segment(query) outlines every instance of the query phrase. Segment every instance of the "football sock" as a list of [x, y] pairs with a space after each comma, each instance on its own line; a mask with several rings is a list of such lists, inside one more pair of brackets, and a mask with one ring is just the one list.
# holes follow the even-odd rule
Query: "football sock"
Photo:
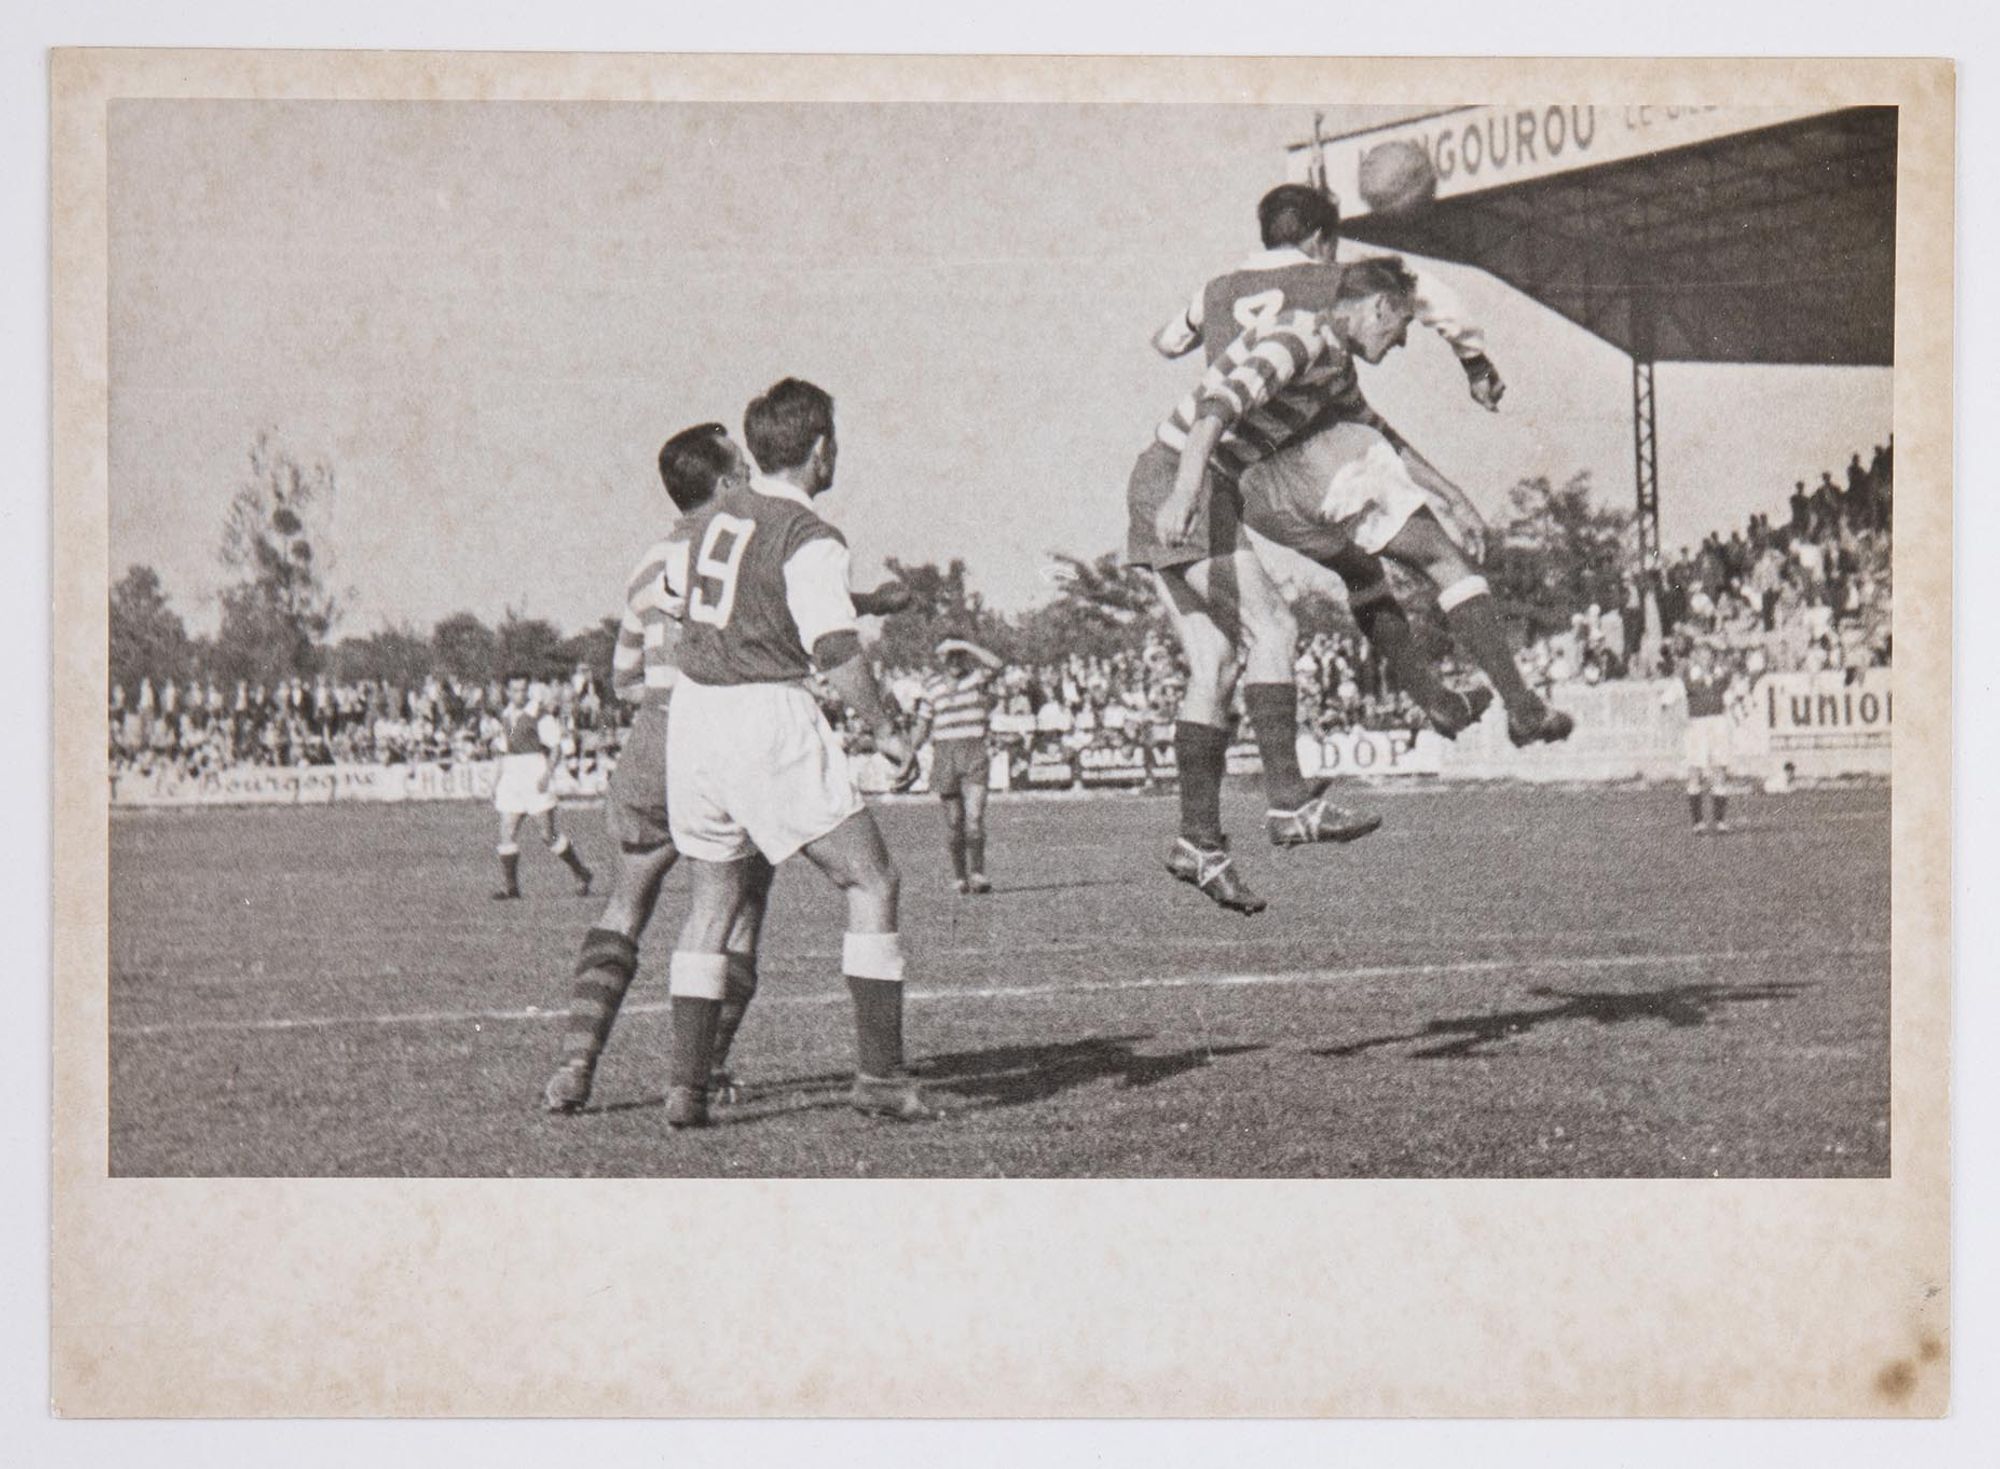
[[1541, 716], [1543, 702], [1528, 689], [1517, 667], [1497, 605], [1482, 577], [1469, 577], [1440, 592], [1439, 601], [1454, 639], [1480, 668], [1513, 717], [1524, 719]]
[[1712, 793], [1711, 798], [1715, 822], [1719, 825], [1725, 820], [1727, 797], [1719, 791]]
[[952, 826], [949, 833], [949, 847], [953, 870], [956, 879], [963, 882], [967, 877], [967, 843], [962, 827]]
[[892, 933], [849, 933], [844, 937], [842, 969], [854, 1003], [859, 1071], [866, 1076], [885, 1077], [895, 1074], [903, 1066], [903, 982], [904, 962], [899, 935]]
[[903, 1064], [902, 1014], [903, 1010], [903, 986], [900, 982], [863, 978], [847, 975], [846, 980], [854, 1001], [859, 1069], [866, 1076], [885, 1077], [895, 1074]]
[[1421, 653], [1406, 612], [1392, 596], [1385, 595], [1352, 608], [1357, 625], [1387, 667], [1394, 682], [1430, 714], [1447, 712], [1458, 718], [1457, 695], [1442, 680], [1435, 665]]
[[984, 854], [985, 844], [985, 836], [983, 831], [976, 835], [968, 833], [964, 842], [967, 866], [970, 875], [983, 876], [985, 872]]
[[1182, 836], [1196, 846], [1212, 850], [1222, 843], [1220, 808], [1221, 781], [1226, 767], [1228, 732], [1213, 725], [1181, 720], [1174, 726]]
[[503, 891], [512, 894], [519, 894], [518, 877], [519, 853], [518, 847], [499, 848], [498, 853], [502, 876]]
[[689, 1086], [705, 1090], [710, 1072], [712, 1052], [722, 1001], [679, 995], [671, 998], [672, 1038], [669, 1067], [669, 1083], [673, 1086]]
[[1268, 806], [1273, 810], [1292, 811], [1305, 804], [1313, 796], [1313, 787], [1304, 779], [1297, 755], [1298, 699], [1296, 685], [1290, 682], [1245, 684], [1244, 699], [1261, 757]]
[[669, 1066], [669, 1086], [706, 1089], [719, 1013], [727, 987], [729, 960], [725, 954], [676, 950], [670, 962], [672, 1037]]
[[738, 1029], [757, 988], [757, 974], [753, 960], [731, 954], [723, 999], [720, 1003], [712, 1045], [710, 1064], [713, 1069], [725, 1069]]
[[1688, 798], [1693, 824], [1698, 827], [1702, 825], [1704, 817], [1703, 798], [1702, 793], [1698, 792], [1690, 792]]
[[637, 945], [633, 940], [614, 930], [593, 927], [585, 934], [575, 972], [566, 1031], [566, 1058], [593, 1064], [606, 1045], [619, 1010], [633, 980], [637, 962]]
[[579, 879], [588, 880], [592, 875], [590, 870], [584, 863], [567, 834], [561, 834], [550, 847], [551, 852], [562, 860]]

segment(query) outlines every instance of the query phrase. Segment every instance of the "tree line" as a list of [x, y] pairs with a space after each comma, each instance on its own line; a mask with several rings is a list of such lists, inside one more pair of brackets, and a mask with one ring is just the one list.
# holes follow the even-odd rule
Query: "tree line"
[[[294, 678], [414, 685], [433, 675], [484, 685], [516, 668], [543, 679], [564, 676], [581, 662], [607, 687], [618, 622], [615, 616], [568, 635], [547, 621], [507, 610], [495, 624], [462, 610], [425, 629], [405, 622], [362, 634], [336, 635], [350, 608], [333, 586], [334, 560], [324, 543], [323, 522], [338, 488], [334, 470], [322, 461], [305, 462], [265, 432], [251, 445], [247, 473], [227, 503], [216, 556], [233, 578], [220, 595], [221, 621], [213, 636], [191, 635], [154, 568], [130, 566], [110, 590], [110, 679], [130, 691], [143, 679], [272, 685]], [[1055, 552], [1047, 565], [1051, 592], [1040, 604], [1015, 614], [988, 607], [962, 557], [941, 564], [888, 559], [887, 567], [913, 594], [911, 609], [881, 623], [877, 653], [888, 666], [923, 666], [942, 637], [973, 637], [1012, 662], [1058, 663], [1073, 653], [1103, 658], [1139, 647], [1149, 632], [1167, 633], [1149, 577], [1113, 552], [1091, 560]], [[1596, 505], [1586, 473], [1557, 486], [1544, 477], [1517, 484], [1486, 572], [1525, 639], [1556, 631], [1585, 606], [1617, 606], [1630, 556], [1631, 515]], [[1353, 632], [1346, 608], [1309, 592], [1295, 605], [1304, 631]], [[1443, 627], [1418, 586], [1403, 584], [1418, 622], [1440, 639]]]

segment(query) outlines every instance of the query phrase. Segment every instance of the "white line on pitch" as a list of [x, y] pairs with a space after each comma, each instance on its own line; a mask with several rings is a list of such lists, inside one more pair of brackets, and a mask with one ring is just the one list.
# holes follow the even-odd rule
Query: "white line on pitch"
[[[1669, 953], [1309, 969], [1260, 973], [1190, 975], [973, 988], [927, 989], [912, 985], [906, 996], [914, 1003], [1024, 999], [1151, 990], [1317, 985], [1358, 980], [1468, 976], [1526, 969], [1536, 973], [1701, 965], [1720, 962], [1823, 961], [1884, 956], [1890, 951], [1885, 945], [1813, 951], [1777, 950]], [[114, 1037], [139, 1037], [216, 1032], [259, 1032], [408, 1025], [508, 1023], [559, 1020], [567, 1016], [564, 1008], [530, 1008], [416, 1012], [347, 1016], [313, 1016], [154, 1023], [112, 1027]], [[811, 994], [770, 996], [759, 999], [759, 1007], [812, 1007], [846, 1004], [849, 996], [839, 990]], [[670, 1007], [666, 1001], [625, 1004], [622, 1015], [661, 1013]]]

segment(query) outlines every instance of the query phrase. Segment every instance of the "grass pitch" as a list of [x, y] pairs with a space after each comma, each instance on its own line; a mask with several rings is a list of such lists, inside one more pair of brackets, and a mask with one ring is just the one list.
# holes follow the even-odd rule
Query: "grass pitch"
[[[1885, 1176], [1889, 1165], [1889, 791], [1879, 785], [1740, 799], [1731, 835], [1695, 838], [1678, 791], [1454, 788], [1356, 794], [1387, 814], [1385, 829], [1353, 847], [1276, 851], [1263, 843], [1255, 791], [1232, 784], [1227, 811], [1245, 873], [1272, 906], [1255, 920], [1224, 913], [1160, 869], [1176, 810], [1170, 798], [998, 800], [990, 811], [991, 898], [950, 892], [935, 801], [877, 806], [903, 873], [911, 1055], [952, 1115], [927, 1128], [864, 1120], [844, 1107], [852, 1026], [838, 964], [842, 909], [828, 884], [798, 861], [779, 874], [757, 998], [731, 1064], [755, 1094], [705, 1133], [669, 1134], [661, 1117], [667, 1038], [665, 959], [684, 909], [685, 874], [671, 877], [588, 1113], [563, 1119], [540, 1113], [579, 940], [599, 910], [535, 844], [523, 848], [524, 903], [495, 904], [490, 810], [456, 804], [118, 814], [111, 827], [111, 1172], [124, 1176], [1298, 1176], [1302, 1177]], [[594, 809], [563, 813], [603, 883], [613, 855]]]

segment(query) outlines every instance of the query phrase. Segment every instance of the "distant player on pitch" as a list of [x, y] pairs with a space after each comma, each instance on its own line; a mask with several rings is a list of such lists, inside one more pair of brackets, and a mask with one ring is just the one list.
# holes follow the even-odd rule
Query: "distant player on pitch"
[[[1689, 807], [1695, 834], [1728, 833], [1726, 817], [1729, 773], [1733, 749], [1732, 725], [1727, 705], [1735, 678], [1706, 640], [1697, 641], [1680, 667], [1680, 678], [1663, 692], [1662, 704], [1684, 701], [1688, 718], [1683, 742]], [[1704, 792], [1712, 809], [1712, 827], [1703, 812]]]
[[666, 1121], [674, 1129], [706, 1125], [712, 1050], [729, 974], [727, 938], [750, 895], [758, 859], [775, 865], [802, 851], [845, 895], [848, 909], [842, 968], [854, 1005], [859, 1066], [849, 1100], [861, 1112], [915, 1122], [938, 1117], [904, 1066], [903, 1011], [904, 958], [898, 930], [899, 876], [855, 782], [844, 750], [803, 681], [815, 667], [869, 729], [900, 780], [908, 780], [916, 763], [863, 655], [847, 581], [849, 558], [844, 538], [814, 512], [813, 500], [833, 487], [837, 451], [832, 398], [811, 383], [786, 378], [747, 409], [743, 435], [758, 470], [747, 487], [728, 487], [690, 520], [686, 611], [668, 733], [667, 779], [671, 834], [693, 872], [690, 911], [670, 967], [673, 1029]]
[[943, 804], [956, 891], [962, 895], [983, 895], [993, 891], [985, 869], [985, 821], [991, 760], [988, 739], [992, 703], [992, 680], [1002, 661], [988, 650], [966, 639], [948, 638], [938, 643], [936, 653], [944, 659], [945, 669], [925, 683], [911, 744], [920, 749], [928, 736], [934, 749], [929, 783]]
[[518, 834], [526, 816], [540, 816], [546, 845], [573, 872], [579, 894], [588, 896], [593, 877], [568, 836], [559, 830], [553, 789], [553, 755], [560, 747], [562, 732], [560, 721], [530, 697], [530, 681], [524, 673], [509, 674], [500, 730], [501, 757], [493, 801], [499, 816], [498, 854], [503, 886], [491, 895], [496, 900], [520, 899]]

